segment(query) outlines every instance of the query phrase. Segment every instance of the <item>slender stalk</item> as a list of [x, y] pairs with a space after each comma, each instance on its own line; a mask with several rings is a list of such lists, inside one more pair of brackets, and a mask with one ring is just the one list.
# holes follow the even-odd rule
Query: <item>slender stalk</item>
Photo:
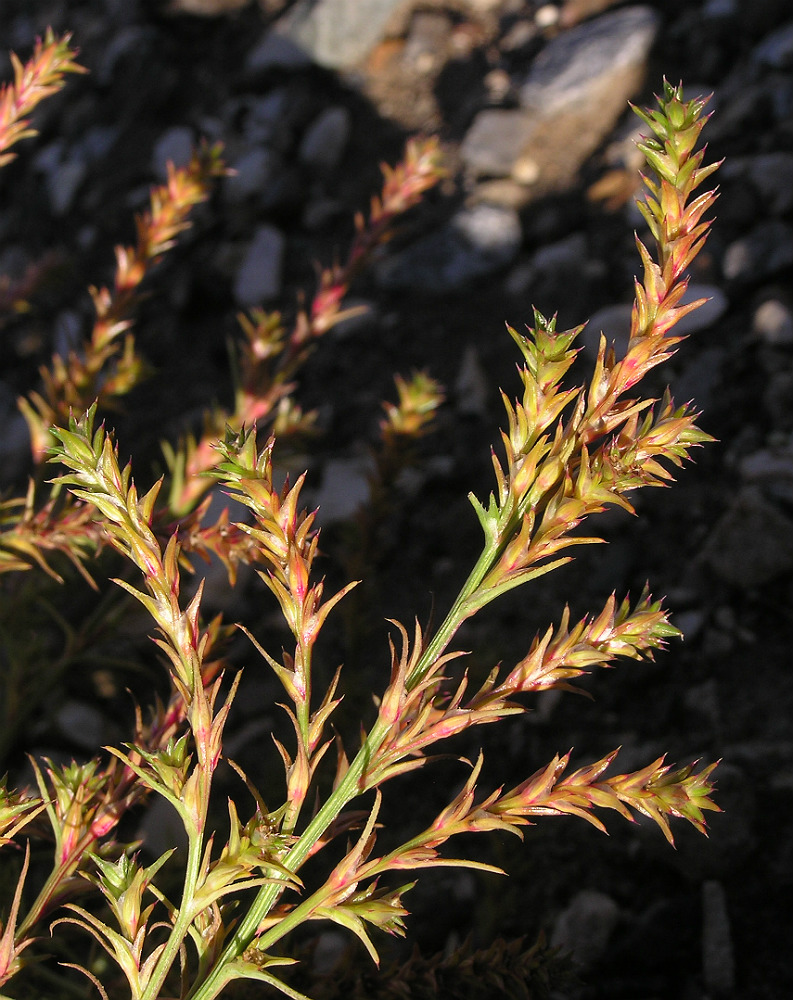
[[173, 928], [153, 970], [149, 981], [140, 996], [139, 1000], [155, 1000], [159, 997], [168, 975], [176, 962], [179, 951], [188, 933], [195, 916], [192, 905], [199, 879], [201, 862], [204, 846], [204, 837], [200, 834], [189, 838], [184, 885], [181, 902]]
[[[299, 840], [282, 860], [283, 866], [291, 872], [297, 872], [310, 854], [314, 846], [329, 828], [349, 802], [359, 794], [361, 778], [382, 743], [389, 725], [378, 719], [341, 780], [302, 833]], [[203, 982], [194, 986], [185, 1000], [213, 1000], [226, 983], [228, 967], [242, 955], [255, 939], [257, 930], [275, 903], [282, 890], [280, 885], [273, 884], [262, 887], [219, 958]], [[293, 928], [286, 916], [266, 939], [269, 944], [273, 943]]]
[[489, 542], [484, 548], [475, 565], [445, 618], [426, 647], [406, 681], [406, 690], [411, 690], [419, 683], [430, 667], [442, 655], [461, 626], [483, 604], [471, 605], [470, 600], [478, 590], [483, 580], [494, 565], [499, 555], [503, 543]]

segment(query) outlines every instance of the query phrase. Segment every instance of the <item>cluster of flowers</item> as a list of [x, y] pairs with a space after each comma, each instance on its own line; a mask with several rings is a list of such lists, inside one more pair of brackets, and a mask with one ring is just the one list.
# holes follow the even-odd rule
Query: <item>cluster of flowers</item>
[[[501, 595], [567, 562], [566, 548], [599, 540], [575, 529], [611, 504], [631, 510], [631, 492], [665, 482], [705, 436], [691, 408], [632, 394], [644, 376], [674, 352], [676, 320], [702, 303], [681, 304], [688, 269], [706, 237], [714, 191], [692, 194], [713, 171], [697, 148], [705, 105], [665, 83], [656, 110], [637, 112], [650, 130], [640, 146], [654, 175], [640, 205], [655, 242], [655, 253], [638, 242], [644, 277], [636, 282], [631, 335], [625, 356], [618, 359], [603, 337], [588, 387], [562, 385], [575, 358], [578, 329], [562, 332], [538, 312], [526, 333], [509, 330], [522, 356], [519, 398], [504, 398], [503, 458], [493, 457], [496, 487], [486, 502], [470, 497], [485, 536], [480, 556], [446, 616], [431, 634], [393, 624], [390, 680], [377, 699], [376, 718], [352, 743], [330, 732], [340, 673], [326, 690], [314, 690], [314, 649], [326, 619], [355, 583], [327, 596], [314, 567], [319, 545], [313, 513], [300, 507], [304, 476], [278, 487], [272, 470], [276, 439], [311, 422], [293, 400], [294, 378], [318, 339], [348, 314], [343, 299], [356, 275], [404, 212], [444, 175], [436, 142], [413, 141], [399, 167], [386, 169], [383, 192], [362, 219], [346, 262], [323, 272], [314, 299], [288, 330], [279, 314], [255, 310], [242, 318], [235, 408], [208, 416], [204, 434], [168, 449], [168, 477], [140, 495], [107, 429], [95, 419], [109, 402], [129, 392], [145, 373], [132, 328], [141, 281], [187, 225], [189, 213], [224, 171], [220, 148], [205, 148], [152, 193], [150, 209], [137, 220], [137, 245], [117, 249], [115, 285], [92, 291], [97, 321], [82, 347], [42, 370], [41, 389], [19, 403], [30, 427], [34, 467], [55, 463], [56, 475], [46, 496], [42, 483], [1, 506], [0, 573], [34, 572], [59, 580], [64, 555], [94, 587], [98, 550], [113, 547], [135, 567], [140, 583], [116, 580], [150, 615], [168, 676], [170, 697], [140, 710], [130, 741], [84, 763], [33, 762], [37, 786], [16, 791], [0, 786], [0, 846], [23, 848], [24, 863], [0, 930], [0, 987], [26, 971], [43, 929], [77, 924], [95, 938], [123, 975], [124, 995], [136, 1000], [173, 996], [210, 1000], [236, 979], [257, 980], [301, 998], [280, 976], [282, 939], [306, 921], [331, 920], [356, 934], [376, 961], [371, 928], [403, 934], [407, 870], [450, 864], [488, 867], [440, 852], [458, 834], [500, 830], [517, 833], [541, 816], [576, 815], [602, 828], [598, 810], [651, 817], [671, 843], [671, 818], [682, 818], [704, 832], [714, 766], [672, 768], [659, 759], [633, 774], [613, 773], [615, 754], [570, 771], [569, 754], [559, 755], [514, 787], [480, 792], [481, 756], [460, 790], [422, 831], [387, 851], [378, 850], [381, 801], [391, 778], [427, 766], [432, 749], [454, 734], [526, 711], [524, 696], [554, 688], [570, 689], [577, 678], [620, 657], [645, 659], [677, 633], [660, 603], [645, 592], [635, 604], [610, 598], [601, 611], [572, 625], [566, 610], [512, 669], [496, 669], [473, 691], [466, 671], [447, 667], [465, 655], [453, 643], [461, 625]], [[202, 617], [202, 587], [187, 601], [180, 596], [187, 555], [219, 555], [233, 584], [239, 563], [252, 563], [277, 603], [293, 641], [277, 655], [249, 636], [282, 687], [294, 740], [276, 744], [284, 771], [284, 802], [273, 810], [241, 770], [254, 804], [245, 819], [229, 800], [227, 837], [209, 828], [209, 803], [239, 676], [230, 679], [217, 650], [227, 626]], [[0, 153], [30, 133], [25, 115], [79, 69], [69, 39], [47, 36], [0, 94]], [[154, 795], [170, 802], [184, 827], [187, 845], [179, 894], [166, 897], [157, 882], [170, 850], [146, 867], [132, 847], [115, 839], [126, 811]], [[443, 398], [439, 385], [422, 373], [398, 383], [399, 401], [386, 407], [380, 446], [387, 452], [424, 432]], [[216, 483], [251, 512], [248, 521], [209, 520], [206, 493]], [[53, 865], [22, 908], [23, 888], [33, 877], [30, 844], [54, 843]], [[307, 859], [349, 836], [322, 876], [305, 885], [300, 875]], [[85, 973], [106, 1000], [110, 990], [84, 962], [67, 963]], [[330, 747], [336, 748], [330, 783], [316, 780]]]

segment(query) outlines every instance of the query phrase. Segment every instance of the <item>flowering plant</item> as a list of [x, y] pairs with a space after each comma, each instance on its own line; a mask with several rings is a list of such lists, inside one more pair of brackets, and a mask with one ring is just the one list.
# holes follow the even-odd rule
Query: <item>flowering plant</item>
[[[279, 315], [256, 310], [243, 318], [235, 408], [208, 416], [203, 436], [167, 447], [168, 475], [141, 492], [99, 415], [146, 374], [133, 334], [134, 307], [141, 281], [188, 223], [189, 212], [224, 169], [219, 148], [201, 148], [187, 169], [173, 170], [138, 221], [137, 245], [118, 249], [115, 286], [92, 291], [97, 321], [82, 349], [42, 370], [42, 389], [20, 402], [30, 430], [35, 473], [26, 497], [3, 502], [0, 572], [61, 581], [71, 566], [99, 590], [100, 552], [114, 549], [135, 571], [114, 580], [151, 618], [169, 695], [137, 710], [130, 740], [68, 765], [34, 759], [32, 787], [0, 787], [0, 845], [23, 859], [0, 926], [0, 987], [36, 971], [32, 960], [52, 948], [42, 936], [48, 926], [54, 940], [77, 927], [101, 946], [115, 971], [86, 958], [61, 963], [85, 974], [103, 998], [211, 1000], [239, 979], [268, 984], [294, 1000], [304, 996], [284, 979], [285, 937], [310, 921], [330, 921], [354, 933], [377, 962], [376, 930], [403, 935], [411, 872], [444, 864], [498, 870], [444, 850], [459, 835], [503, 830], [518, 835], [540, 817], [573, 815], [603, 829], [602, 810], [649, 817], [672, 843], [672, 820], [682, 818], [704, 833], [715, 765], [672, 767], [660, 758], [629, 774], [614, 769], [617, 752], [572, 769], [569, 753], [559, 754], [512, 787], [479, 788], [483, 757], [472, 761], [461, 787], [421, 831], [383, 847], [380, 810], [395, 778], [427, 766], [441, 743], [461, 732], [526, 712], [525, 696], [552, 689], [574, 689], [576, 679], [619, 658], [647, 659], [677, 633], [661, 603], [645, 592], [634, 602], [612, 596], [600, 611], [573, 623], [568, 612], [533, 641], [522, 660], [473, 684], [456, 639], [461, 626], [493, 601], [569, 562], [568, 548], [600, 540], [575, 529], [611, 504], [630, 511], [633, 490], [667, 483], [695, 446], [707, 440], [690, 406], [643, 396], [638, 386], [680, 343], [674, 323], [702, 302], [682, 304], [687, 269], [705, 241], [714, 191], [693, 194], [714, 171], [697, 148], [705, 101], [683, 99], [681, 88], [665, 83], [656, 110], [636, 111], [650, 131], [639, 145], [652, 172], [640, 207], [655, 243], [653, 252], [637, 240], [644, 275], [636, 281], [630, 341], [621, 359], [603, 338], [586, 387], [563, 383], [576, 358], [578, 329], [563, 331], [537, 311], [527, 332], [509, 331], [522, 358], [518, 398], [503, 397], [507, 420], [502, 457], [493, 456], [495, 487], [488, 499], [469, 497], [483, 534], [482, 551], [447, 614], [434, 629], [390, 624], [389, 679], [356, 737], [332, 731], [341, 671], [317, 691], [316, 644], [325, 623], [356, 582], [328, 594], [315, 566], [319, 555], [315, 513], [300, 505], [305, 475], [281, 485], [273, 468], [281, 438], [311, 422], [293, 401], [294, 380], [315, 341], [347, 314], [343, 296], [398, 217], [443, 175], [434, 142], [412, 142], [401, 165], [386, 170], [383, 194], [360, 220], [348, 261], [323, 273], [313, 301], [289, 332]], [[282, 689], [292, 737], [274, 744], [283, 772], [282, 801], [273, 807], [226, 753], [224, 740], [240, 678], [221, 657], [228, 626], [202, 613], [203, 584], [183, 598], [183, 577], [190, 553], [219, 556], [233, 585], [239, 564], [253, 564], [291, 636], [289, 648], [275, 653], [267, 638], [242, 629]], [[0, 152], [30, 133], [24, 116], [78, 68], [69, 39], [47, 36], [0, 96]], [[406, 443], [425, 431], [443, 397], [437, 382], [420, 374], [397, 382], [399, 401], [386, 407], [378, 468], [387, 483]], [[184, 852], [167, 851], [147, 864], [123, 835], [125, 814], [157, 797], [171, 804], [184, 831]], [[218, 765], [226, 758], [250, 793], [250, 806], [228, 799], [226, 824], [215, 824], [211, 807]], [[206, 490], [217, 483], [250, 516], [210, 520]], [[31, 859], [48, 842], [53, 858], [43, 879]], [[48, 494], [43, 479], [47, 461], [55, 472]]]

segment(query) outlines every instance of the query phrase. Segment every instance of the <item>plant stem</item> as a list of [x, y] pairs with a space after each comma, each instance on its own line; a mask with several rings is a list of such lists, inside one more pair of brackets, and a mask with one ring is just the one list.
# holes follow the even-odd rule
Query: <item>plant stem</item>
[[157, 1000], [167, 977], [177, 958], [178, 953], [189, 931], [190, 926], [196, 914], [193, 911], [193, 902], [200, 873], [200, 868], [203, 851], [203, 834], [189, 837], [188, 854], [185, 875], [184, 888], [178, 913], [172, 930], [147, 984], [138, 1000]]
[[[298, 841], [281, 862], [290, 872], [297, 872], [317, 842], [349, 802], [360, 793], [360, 780], [380, 746], [388, 730], [388, 724], [378, 719], [340, 782], [310, 822]], [[227, 967], [241, 956], [255, 938], [257, 930], [282, 892], [282, 886], [277, 883], [263, 886], [219, 958], [202, 983], [196, 985], [188, 994], [186, 1000], [213, 1000], [228, 981]], [[281, 920], [266, 938], [268, 944], [273, 944], [292, 929], [288, 916]], [[140, 1000], [150, 1000], [148, 996]]]

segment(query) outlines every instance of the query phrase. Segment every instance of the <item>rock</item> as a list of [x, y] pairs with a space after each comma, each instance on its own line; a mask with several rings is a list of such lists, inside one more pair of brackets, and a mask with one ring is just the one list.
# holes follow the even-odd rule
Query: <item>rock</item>
[[411, 66], [419, 73], [433, 73], [443, 61], [452, 30], [452, 23], [449, 17], [441, 12], [429, 11], [417, 11], [412, 17], [402, 58], [405, 63]]
[[86, 178], [88, 171], [88, 162], [77, 144], [66, 154], [67, 144], [64, 139], [58, 138], [41, 149], [33, 159], [34, 168], [45, 175], [45, 182], [52, 212], [57, 218], [65, 215], [73, 205], [75, 196]]
[[702, 911], [703, 917], [702, 940], [702, 955], [703, 977], [705, 986], [711, 996], [720, 997], [732, 995], [735, 988], [735, 964], [730, 923], [725, 890], [720, 882], [711, 880], [704, 883], [702, 887]]
[[763, 407], [773, 421], [774, 426], [778, 427], [780, 431], [790, 430], [793, 426], [793, 371], [785, 368], [771, 372], [762, 397]]
[[555, 37], [538, 56], [520, 89], [520, 109], [486, 109], [477, 115], [462, 144], [461, 156], [469, 172], [476, 176], [510, 177], [528, 188], [532, 197], [567, 188], [583, 163], [610, 132], [643, 81], [647, 56], [658, 28], [659, 16], [649, 7], [633, 6], [593, 19]]
[[166, 11], [172, 14], [185, 14], [198, 17], [212, 18], [227, 15], [240, 10], [249, 4], [252, 0], [168, 0]]
[[139, 0], [104, 0], [104, 6], [108, 15], [113, 18], [116, 23], [127, 23], [140, 17]]
[[133, 53], [145, 52], [147, 48], [151, 45], [153, 33], [150, 29], [135, 24], [131, 24], [114, 33], [104, 47], [96, 70], [98, 83], [103, 86], [107, 86], [113, 81], [119, 61]]
[[723, 18], [731, 18], [737, 15], [737, 0], [706, 0], [702, 10], [703, 17], [716, 20]]
[[515, 258], [522, 240], [520, 221], [516, 212], [508, 208], [484, 204], [480, 204], [460, 211], [442, 228], [424, 237], [392, 256], [385, 259], [376, 269], [376, 278], [381, 287], [389, 289], [414, 289], [441, 294], [458, 289], [468, 282], [495, 272], [506, 266]]
[[[479, 112], [464, 138], [460, 152], [466, 167], [474, 176], [509, 177], [521, 156], [521, 151], [529, 145], [538, 128], [538, 117], [518, 110], [491, 109]], [[533, 173], [526, 165], [524, 156], [524, 164], [516, 169], [517, 174], [539, 179], [539, 165]]]
[[53, 344], [54, 352], [64, 358], [68, 358], [70, 353], [77, 350], [81, 344], [83, 323], [80, 315], [76, 310], [64, 309], [56, 316], [53, 331]]
[[174, 807], [168, 800], [159, 795], [152, 795], [135, 835], [136, 839], [141, 841], [142, 850], [151, 858], [159, 858], [167, 851], [174, 848], [187, 849], [188, 839], [184, 822]]
[[317, 116], [304, 133], [298, 151], [299, 160], [317, 173], [328, 173], [338, 166], [342, 158], [352, 132], [352, 123], [349, 110], [341, 106], [327, 108]]
[[593, 262], [589, 256], [586, 235], [581, 232], [575, 232], [565, 237], [541, 247], [528, 261], [519, 263], [510, 273], [505, 282], [505, 289], [512, 295], [525, 295], [543, 311], [550, 311], [563, 301], [569, 315], [579, 316], [586, 307], [586, 295]]
[[256, 78], [273, 70], [295, 70], [304, 68], [311, 65], [311, 58], [305, 50], [286, 35], [275, 32], [267, 32], [262, 39], [247, 55], [245, 64], [246, 74], [250, 77]]
[[120, 130], [115, 126], [96, 125], [87, 129], [79, 144], [80, 149], [90, 164], [98, 160], [102, 160], [112, 148], [114, 144], [118, 139]]
[[793, 21], [768, 34], [752, 51], [752, 60], [759, 65], [779, 70], [783, 70], [793, 66]]
[[341, 967], [345, 957], [349, 950], [348, 936], [339, 931], [325, 929], [320, 932], [312, 947], [311, 960], [312, 971], [319, 976], [329, 976]]
[[321, 484], [313, 503], [318, 509], [316, 522], [318, 526], [326, 526], [332, 523], [353, 519], [360, 508], [368, 502], [370, 495], [369, 477], [371, 473], [371, 462], [365, 459], [355, 457], [351, 458], [332, 459], [327, 462], [323, 470]]
[[373, 48], [383, 39], [387, 24], [403, 0], [299, 0], [277, 23], [276, 30], [302, 49], [315, 63], [330, 69], [348, 69], [362, 62]]
[[[698, 731], [712, 734], [720, 732], [723, 718], [716, 680], [711, 679], [692, 686], [684, 694], [683, 702], [688, 712], [693, 715]], [[675, 624], [680, 627], [679, 616], [675, 616]], [[686, 639], [690, 638], [690, 634], [686, 634]]]
[[679, 320], [674, 329], [675, 334], [682, 335], [688, 335], [713, 326], [726, 313], [729, 303], [727, 297], [721, 289], [714, 285], [690, 283], [681, 299], [681, 304], [684, 305], [700, 299], [705, 299], [704, 304]]
[[752, 453], [741, 460], [739, 467], [742, 479], [747, 483], [763, 488], [770, 495], [779, 498], [789, 503], [793, 503], [793, 439], [785, 449], [772, 450], [766, 449]]
[[539, 275], [544, 276], [560, 273], [567, 274], [580, 273], [585, 266], [587, 259], [587, 241], [584, 232], [574, 232], [568, 236], [538, 249], [532, 258], [531, 262], [534, 269]]
[[[730, 78], [715, 89], [712, 107], [715, 112], [710, 130], [711, 141], [719, 141], [726, 137], [735, 138], [745, 134], [757, 119], [767, 113], [768, 95], [768, 88], [763, 81], [758, 81], [739, 69]], [[729, 175], [729, 166], [725, 165]]]
[[723, 181], [734, 180], [740, 184], [749, 184], [758, 194], [765, 210], [770, 214], [778, 216], [787, 213], [793, 206], [793, 154], [784, 150], [732, 159], [724, 164], [721, 172]]
[[60, 733], [78, 747], [93, 752], [110, 738], [108, 721], [96, 706], [70, 698], [58, 707], [55, 714], [55, 723]]
[[186, 167], [190, 162], [194, 147], [194, 137], [192, 129], [184, 126], [175, 126], [163, 133], [156, 143], [152, 155], [152, 172], [161, 181], [167, 180], [168, 172], [168, 163], [172, 163], [175, 168]]
[[470, 345], [465, 348], [459, 372], [454, 386], [457, 399], [457, 411], [464, 415], [485, 416], [487, 412], [487, 405], [490, 387], [489, 382], [482, 368], [478, 353], [475, 346]]
[[83, 159], [70, 159], [59, 165], [47, 175], [47, 188], [53, 213], [57, 217], [65, 215], [72, 206], [77, 192], [86, 178], [88, 167]]
[[707, 348], [693, 355], [685, 351], [680, 356], [683, 362], [683, 369], [671, 379], [670, 387], [674, 398], [679, 403], [693, 401], [698, 410], [709, 409], [722, 384], [722, 374], [727, 354], [721, 345]]
[[283, 234], [273, 225], [261, 225], [256, 231], [236, 275], [233, 292], [236, 303], [242, 306], [252, 306], [276, 297], [280, 294], [282, 286], [282, 267], [285, 242]]
[[[31, 455], [31, 441], [27, 422], [19, 411], [3, 405], [0, 414], [2, 422], [2, 434], [0, 434], [0, 481], [4, 486], [18, 479], [21, 473], [29, 474], [29, 466]], [[3, 400], [5, 384], [0, 382], [0, 400]]]
[[540, 29], [546, 30], [555, 26], [559, 21], [560, 11], [555, 5], [548, 3], [541, 6], [535, 11], [535, 22]]
[[580, 336], [580, 341], [586, 353], [593, 359], [597, 357], [601, 333], [605, 336], [608, 345], [614, 344], [615, 353], [617, 357], [622, 357], [626, 353], [630, 336], [632, 309], [632, 305], [627, 303], [604, 307], [593, 314]]
[[286, 114], [288, 99], [287, 90], [279, 89], [271, 92], [264, 96], [255, 98], [247, 103], [247, 112], [243, 127], [244, 136], [248, 143], [252, 145], [270, 143], [275, 139]]
[[594, 890], [582, 890], [572, 900], [566, 910], [559, 915], [554, 927], [551, 940], [552, 947], [571, 952], [575, 961], [583, 967], [591, 966], [603, 955], [619, 919], [620, 911], [618, 904], [608, 895]]
[[603, 116], [600, 99], [607, 94], [607, 102], [620, 104], [616, 114], [610, 115], [614, 120], [621, 115], [626, 101], [641, 80], [647, 57], [659, 26], [659, 16], [650, 6], [636, 5], [597, 17], [559, 35], [538, 55], [520, 92], [521, 106], [552, 117], [570, 111], [580, 112], [583, 106]]
[[758, 155], [751, 157], [748, 176], [752, 184], [758, 191], [771, 214], [780, 215], [787, 213], [793, 206], [793, 153], [785, 151], [777, 151]]
[[747, 486], [741, 489], [733, 504], [717, 523], [707, 541], [703, 554], [707, 564], [724, 582], [743, 590], [763, 585], [779, 575], [793, 570], [793, 522], [783, 515], [776, 506], [765, 499], [756, 487]]
[[788, 306], [777, 298], [767, 300], [757, 307], [754, 313], [752, 321], [752, 331], [754, 335], [769, 345], [778, 347], [793, 345], [793, 314]]
[[270, 150], [258, 147], [245, 152], [231, 164], [233, 172], [224, 179], [224, 193], [228, 201], [232, 203], [238, 203], [264, 190], [273, 173], [275, 155]]
[[749, 283], [771, 277], [783, 269], [793, 264], [793, 227], [779, 220], [760, 222], [747, 236], [740, 238], [729, 245], [725, 253], [723, 263], [723, 273], [727, 279], [743, 283]]

